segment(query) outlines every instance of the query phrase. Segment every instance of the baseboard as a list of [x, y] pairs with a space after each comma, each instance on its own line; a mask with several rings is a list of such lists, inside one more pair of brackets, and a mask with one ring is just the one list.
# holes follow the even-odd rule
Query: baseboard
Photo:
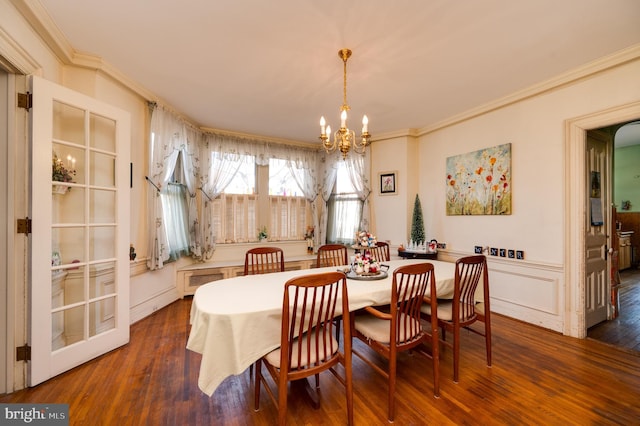
[[176, 289], [174, 288], [170, 288], [147, 299], [130, 308], [130, 324], [132, 324], [143, 319], [158, 310], [172, 303], [180, 298]]

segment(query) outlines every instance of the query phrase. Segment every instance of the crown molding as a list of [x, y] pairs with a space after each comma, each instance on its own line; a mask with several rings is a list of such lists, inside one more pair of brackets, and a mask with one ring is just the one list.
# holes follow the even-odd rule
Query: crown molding
[[372, 137], [371, 141], [375, 142], [393, 139], [403, 138], [410, 137], [419, 137], [420, 135], [418, 129], [412, 128], [407, 129], [403, 129], [395, 131], [378, 134]]
[[640, 44], [637, 44], [609, 55], [590, 62], [582, 66], [522, 90], [490, 102], [426, 127], [419, 129], [418, 136], [423, 136], [427, 134], [459, 123], [513, 104], [574, 83], [610, 69], [640, 59]]
[[71, 63], [74, 50], [73, 48], [39, 1], [31, 0], [9, 0], [32, 27], [38, 35], [59, 59], [64, 63]]
[[35, 31], [36, 33], [63, 65], [91, 69], [103, 73], [141, 97], [148, 100], [156, 99], [158, 97], [144, 87], [132, 80], [116, 68], [98, 56], [76, 51], [68, 41], [39, 1], [33, 0], [9, 0]]
[[26, 74], [41, 74], [41, 67], [33, 57], [12, 38], [0, 27], [0, 66], [10, 72]]

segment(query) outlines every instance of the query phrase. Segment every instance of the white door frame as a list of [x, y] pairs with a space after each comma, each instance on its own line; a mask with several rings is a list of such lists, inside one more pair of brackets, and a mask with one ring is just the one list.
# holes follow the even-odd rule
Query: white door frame
[[[8, 287], [9, 278], [8, 259], [8, 251], [10, 230], [8, 221], [9, 215], [9, 185], [11, 181], [8, 168], [9, 138], [8, 114], [9, 100], [9, 75], [0, 65], [0, 129], [7, 129], [0, 134], [0, 224], [4, 224], [0, 231], [0, 304], [9, 308]], [[6, 344], [6, 350], [0, 352], [0, 394], [8, 393], [9, 385], [8, 362], [10, 345]], [[0, 316], [0, 341], [8, 342], [8, 324], [13, 322], [9, 320], [8, 309], [4, 309], [4, 314]]]
[[585, 338], [587, 334], [585, 316], [585, 229], [588, 218], [586, 194], [584, 187], [586, 143], [586, 135], [587, 131], [628, 121], [640, 119], [640, 101], [620, 106], [567, 120], [565, 127], [565, 236], [565, 271], [564, 275], [565, 289], [565, 297], [563, 334], [579, 338]]
[[27, 314], [26, 309], [26, 281], [25, 270], [27, 238], [16, 233], [16, 218], [27, 216], [27, 152], [28, 140], [26, 132], [26, 109], [18, 112], [15, 93], [26, 91], [26, 74], [42, 74], [42, 67], [22, 44], [5, 33], [0, 38], [0, 66], [9, 71], [9, 93], [14, 95], [8, 95], [8, 123], [7, 132], [9, 141], [7, 158], [13, 160], [8, 162], [7, 173], [9, 177], [8, 186], [7, 223], [8, 235], [7, 272], [8, 276], [6, 310], [8, 320], [6, 349], [7, 393], [26, 388], [26, 361], [17, 362], [15, 347], [26, 343]]

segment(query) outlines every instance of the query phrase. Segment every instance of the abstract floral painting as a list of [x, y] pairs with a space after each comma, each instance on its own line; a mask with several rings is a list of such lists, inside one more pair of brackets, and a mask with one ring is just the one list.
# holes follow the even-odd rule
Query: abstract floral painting
[[446, 215], [511, 215], [511, 144], [509, 143], [447, 158], [446, 165], [446, 185]]

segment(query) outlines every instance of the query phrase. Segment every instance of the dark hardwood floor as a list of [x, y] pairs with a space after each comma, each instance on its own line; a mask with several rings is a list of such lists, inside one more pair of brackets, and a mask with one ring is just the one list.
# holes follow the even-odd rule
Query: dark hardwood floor
[[[640, 354], [627, 350], [621, 350], [591, 339], [576, 339], [493, 314], [493, 368], [485, 366], [483, 338], [465, 331], [462, 336], [460, 384], [453, 383], [451, 352], [443, 349], [441, 395], [439, 399], [433, 398], [431, 361], [419, 355], [402, 354], [398, 362], [398, 385], [396, 395], [396, 425], [574, 425], [638, 424], [640, 419]], [[32, 388], [0, 397], [0, 403], [68, 403], [71, 425], [274, 425], [277, 419], [277, 410], [264, 393], [258, 413], [253, 411], [253, 384], [247, 372], [224, 381], [210, 399], [196, 387], [201, 356], [186, 349], [191, 299], [178, 301], [131, 326], [131, 343]], [[346, 423], [344, 389], [329, 372], [321, 375], [320, 408], [316, 410], [298, 392], [290, 392], [288, 425], [337, 425]], [[386, 381], [358, 358], [354, 358], [354, 400], [355, 422], [361, 425], [386, 424]], [[376, 357], [365, 345], [353, 342], [362, 351]]]
[[621, 281], [619, 293], [620, 308], [618, 318], [601, 323], [589, 329], [587, 333], [588, 337], [608, 344], [623, 348], [640, 351], [640, 269], [636, 268], [630, 268], [620, 272]]

